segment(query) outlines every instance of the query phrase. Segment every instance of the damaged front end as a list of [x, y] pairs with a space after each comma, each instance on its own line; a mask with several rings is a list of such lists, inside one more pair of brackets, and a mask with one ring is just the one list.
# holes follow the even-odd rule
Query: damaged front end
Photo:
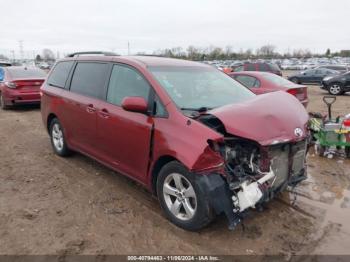
[[306, 166], [305, 162], [307, 146], [307, 139], [288, 141], [267, 145], [263, 145], [252, 140], [239, 137], [227, 133], [225, 127], [219, 119], [212, 115], [208, 114], [199, 116], [197, 120], [224, 135], [223, 141], [218, 142], [212, 141], [208, 141], [210, 148], [220, 154], [225, 162], [221, 174], [214, 174], [206, 176], [198, 176], [199, 182], [206, 191], [211, 203], [217, 214], [224, 212], [229, 220], [229, 228], [233, 230], [241, 220], [242, 215], [250, 208], [262, 207], [264, 203], [270, 200], [278, 193], [284, 190], [289, 186], [294, 187], [300, 182], [306, 178]]

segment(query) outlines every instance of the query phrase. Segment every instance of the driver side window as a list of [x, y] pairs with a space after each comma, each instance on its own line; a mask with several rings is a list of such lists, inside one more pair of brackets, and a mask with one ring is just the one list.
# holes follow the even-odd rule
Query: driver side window
[[108, 88], [107, 101], [115, 105], [121, 106], [122, 100], [126, 97], [134, 96], [141, 97], [148, 101], [149, 91], [150, 91], [150, 87], [148, 83], [140, 73], [128, 66], [120, 65], [114, 65], [112, 71]]

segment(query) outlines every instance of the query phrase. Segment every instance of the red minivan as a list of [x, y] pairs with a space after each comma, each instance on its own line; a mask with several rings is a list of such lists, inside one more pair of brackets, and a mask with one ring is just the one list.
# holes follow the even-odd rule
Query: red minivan
[[284, 92], [276, 92], [258, 96], [229, 76], [210, 66], [194, 62], [175, 59], [144, 56], [77, 56], [73, 54], [67, 58], [56, 63], [42, 87], [41, 109], [43, 121], [49, 133], [54, 152], [61, 156], [68, 156], [73, 150], [88, 156], [144, 185], [158, 198], [166, 217], [176, 225], [187, 230], [197, 230], [209, 224], [217, 214], [224, 213], [228, 219], [231, 230], [240, 222], [242, 213], [252, 208], [261, 206], [288, 186], [294, 186], [307, 177], [305, 163], [308, 114], [296, 98]]
[[22, 104], [34, 104], [32, 103], [40, 104], [40, 88], [45, 79], [47, 74], [42, 70], [38, 68], [34, 67], [16, 66], [10, 66], [8, 67], [0, 67], [0, 105], [2, 109], [6, 109], [13, 105]]

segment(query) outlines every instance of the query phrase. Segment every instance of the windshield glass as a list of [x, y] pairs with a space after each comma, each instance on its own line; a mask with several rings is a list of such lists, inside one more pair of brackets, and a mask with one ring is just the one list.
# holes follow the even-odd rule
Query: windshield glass
[[263, 75], [264, 79], [269, 80], [267, 81], [273, 82], [273, 83], [282, 87], [287, 87], [285, 88], [294, 87], [296, 86], [296, 84], [284, 78], [274, 74], [270, 73], [264, 73]]
[[16, 67], [9, 67], [8, 70], [10, 74], [13, 78], [44, 78], [46, 77], [46, 73], [42, 70], [37, 68]]
[[229, 104], [245, 101], [255, 96], [254, 94], [245, 87], [227, 75], [215, 69], [204, 67], [163, 67], [151, 67], [149, 68], [152, 73], [169, 95], [176, 105], [180, 108], [191, 108], [195, 109], [202, 108], [206, 108], [210, 109], [223, 106]]

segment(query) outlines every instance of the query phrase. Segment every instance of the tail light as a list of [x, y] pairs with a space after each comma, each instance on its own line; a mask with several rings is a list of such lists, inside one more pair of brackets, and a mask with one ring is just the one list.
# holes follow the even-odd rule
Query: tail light
[[346, 127], [350, 127], [350, 119], [347, 119], [343, 121], [343, 125]]
[[307, 88], [295, 88], [293, 89], [288, 89], [287, 92], [292, 95], [299, 99], [299, 100], [303, 100], [307, 98]]
[[296, 89], [291, 89], [287, 90], [288, 93], [294, 96], [296, 96], [298, 94], [298, 90]]
[[15, 89], [17, 87], [16, 83], [12, 82], [6, 82], [4, 83], [8, 88]]

